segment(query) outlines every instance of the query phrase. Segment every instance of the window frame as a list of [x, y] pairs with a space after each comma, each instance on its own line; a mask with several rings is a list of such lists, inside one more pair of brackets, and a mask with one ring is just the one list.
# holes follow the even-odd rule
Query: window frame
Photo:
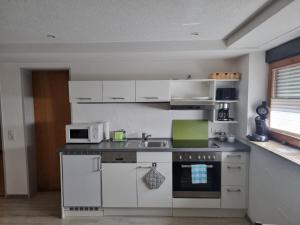
[[[268, 106], [271, 107], [271, 99], [273, 94], [274, 86], [274, 82], [273, 84], [274, 79], [274, 75], [273, 70], [282, 68], [292, 66], [295, 64], [299, 64], [300, 62], [300, 54], [296, 56], [290, 57], [285, 59], [273, 62], [269, 64], [268, 79]], [[270, 133], [272, 138], [277, 141], [282, 143], [286, 143], [292, 146], [299, 148], [300, 146], [300, 138], [293, 136], [293, 134], [289, 134], [286, 132], [284, 132], [273, 129], [270, 128]]]

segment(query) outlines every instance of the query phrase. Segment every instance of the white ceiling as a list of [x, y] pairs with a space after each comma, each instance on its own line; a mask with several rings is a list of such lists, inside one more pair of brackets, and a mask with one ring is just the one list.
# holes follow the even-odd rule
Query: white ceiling
[[[267, 0], [147, 0], [29, 0], [1, 0], [0, 15], [0, 44], [19, 43], [91, 43], [114, 42], [135, 42], [168, 41], [207, 40], [221, 40], [267, 2]], [[58, 38], [47, 38], [47, 34], [53, 34]], [[199, 32], [198, 36], [191, 35], [191, 32]]]
[[[163, 57], [186, 58], [223, 58], [234, 57], [254, 51], [266, 50], [299, 36], [300, 32], [300, 0], [0, 0], [0, 62], [52, 60], [65, 60], [76, 57], [96, 59], [118, 57], [139, 57], [143, 55], [155, 58], [158, 54]], [[57, 37], [55, 38], [47, 37], [48, 33]], [[197, 31], [199, 35], [190, 35]]]

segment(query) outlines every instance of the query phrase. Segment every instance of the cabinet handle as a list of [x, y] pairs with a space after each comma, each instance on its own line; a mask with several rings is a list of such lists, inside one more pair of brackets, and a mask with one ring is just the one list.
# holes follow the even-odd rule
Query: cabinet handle
[[82, 100], [92, 100], [92, 98], [86, 97], [79, 97], [75, 99]]
[[157, 97], [144, 97], [144, 99], [160, 99]]
[[122, 97], [112, 97], [109, 99], [118, 100], [124, 100], [126, 98]]
[[227, 155], [227, 158], [233, 158], [234, 157], [241, 158], [241, 155]]
[[101, 164], [101, 157], [97, 157], [93, 159], [96, 159], [96, 163], [97, 167], [95, 171], [94, 169], [94, 172], [101, 172], [102, 171]]
[[229, 188], [228, 187], [227, 192], [241, 192], [241, 189], [231, 189]]
[[144, 166], [146, 167], [140, 166], [136, 167], [136, 169], [147, 169], [156, 168], [157, 167], [157, 163], [152, 163], [152, 166]]
[[241, 166], [227, 166], [227, 169], [236, 169], [241, 170]]
[[[191, 165], [181, 165], [181, 168], [191, 168]], [[206, 165], [208, 169], [209, 168], [213, 168], [215, 166], [211, 165]]]

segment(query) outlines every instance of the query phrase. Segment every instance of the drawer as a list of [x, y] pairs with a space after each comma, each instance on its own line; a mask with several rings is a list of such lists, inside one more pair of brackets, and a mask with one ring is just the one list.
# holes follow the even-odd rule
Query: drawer
[[234, 209], [245, 209], [247, 208], [246, 195], [246, 188], [243, 186], [222, 186], [221, 201], [221, 208]]
[[207, 199], [203, 198], [203, 199], [183, 198], [173, 198], [173, 208], [220, 208], [220, 199]]
[[156, 162], [172, 162], [172, 153], [170, 152], [137, 152], [137, 162], [151, 162], [149, 163]]
[[247, 153], [243, 152], [223, 152], [222, 155], [222, 162], [235, 163], [246, 163], [247, 159]]
[[247, 175], [246, 168], [246, 164], [232, 163], [222, 163], [222, 185], [237, 185], [242, 186], [246, 185], [246, 179]]

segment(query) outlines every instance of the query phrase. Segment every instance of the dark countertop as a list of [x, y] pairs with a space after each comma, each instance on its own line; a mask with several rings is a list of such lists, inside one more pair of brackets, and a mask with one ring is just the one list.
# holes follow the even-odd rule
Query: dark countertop
[[[233, 152], [249, 152], [250, 148], [248, 145], [244, 144], [237, 140], [233, 143], [223, 142], [213, 139], [209, 139], [220, 147], [218, 148], [209, 147], [199, 148], [176, 148], [172, 146], [172, 139], [158, 139], [167, 141], [167, 147], [155, 148], [148, 148], [140, 146], [141, 139], [130, 139], [126, 142], [118, 142], [104, 141], [98, 144], [67, 144], [58, 150], [59, 152], [73, 154], [85, 152], [97, 153], [98, 152], [116, 151], [153, 152], [191, 152], [210, 151]], [[159, 140], [154, 138], [149, 140], [150, 141], [155, 140]]]

